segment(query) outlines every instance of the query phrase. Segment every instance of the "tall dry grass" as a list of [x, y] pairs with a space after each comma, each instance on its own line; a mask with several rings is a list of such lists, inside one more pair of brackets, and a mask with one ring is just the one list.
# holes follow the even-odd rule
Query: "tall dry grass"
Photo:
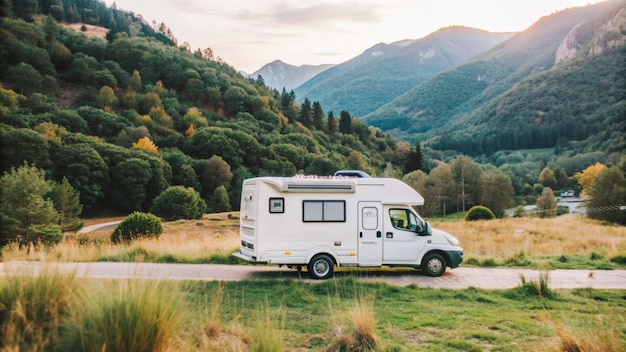
[[578, 215], [566, 215], [548, 219], [532, 218], [509, 218], [484, 221], [433, 221], [430, 225], [454, 234], [461, 242], [467, 257], [506, 259], [514, 257], [523, 251], [526, 255], [539, 256], [556, 256], [574, 254], [588, 255], [594, 252], [603, 253], [608, 256], [626, 252], [626, 226], [613, 226]]
[[[131, 260], [136, 261], [154, 261], [158, 260], [167, 261], [194, 262], [205, 262], [216, 256], [228, 257], [239, 248], [238, 218], [230, 213], [206, 215], [202, 220], [182, 220], [163, 223], [164, 231], [158, 239], [138, 239], [129, 244], [112, 244], [109, 238], [114, 229], [107, 229], [94, 231], [87, 234], [66, 234], [64, 240], [52, 248], [37, 247], [21, 248], [16, 245], [10, 245], [2, 249], [2, 260], [13, 260], [61, 261], [70, 262], [89, 262], [106, 260], [117, 261]], [[90, 220], [90, 225], [98, 221]], [[112, 219], [106, 219], [102, 222], [108, 222]]]
[[66, 319], [71, 316], [77, 296], [82, 292], [84, 287], [74, 275], [69, 275], [46, 269], [40, 273], [21, 273], [17, 275], [3, 277], [0, 281], [0, 351], [42, 351], [51, 349], [60, 336], [60, 324]]
[[[231, 253], [239, 249], [238, 213], [209, 214], [200, 220], [183, 220], [163, 223], [164, 231], [158, 240], [150, 239], [135, 240], [130, 245], [120, 244], [116, 245], [109, 242], [112, 229], [96, 231], [88, 234], [67, 234], [65, 240], [51, 249], [41, 248], [20, 248], [16, 246], [5, 247], [2, 252], [2, 260], [67, 261], [71, 262], [110, 261], [181, 262], [192, 263], [216, 262], [216, 258], [221, 258], [223, 264], [232, 259]], [[575, 254], [586, 255], [597, 253], [610, 257], [620, 254], [626, 257], [626, 226], [615, 226], [578, 215], [565, 215], [550, 219], [530, 218], [512, 218], [467, 222], [462, 220], [452, 221], [432, 221], [433, 226], [449, 232], [458, 237], [465, 252], [465, 257], [480, 260], [506, 261], [521, 256], [558, 256]]]

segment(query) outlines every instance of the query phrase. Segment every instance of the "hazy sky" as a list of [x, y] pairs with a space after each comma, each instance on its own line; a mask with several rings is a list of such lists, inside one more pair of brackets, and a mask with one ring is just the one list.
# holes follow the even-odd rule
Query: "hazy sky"
[[[522, 31], [544, 16], [569, 7], [583, 6], [600, 0], [115, 0], [118, 8], [140, 14], [149, 22], [166, 23], [180, 43], [188, 42], [192, 50], [210, 47], [215, 55], [237, 69], [252, 73], [267, 63], [277, 59], [295, 66], [307, 64], [338, 64], [358, 55], [370, 47], [380, 42], [389, 43], [400, 40], [421, 38], [443, 27], [454, 25], [461, 25], [495, 32]], [[106, 4], [111, 5], [114, 0], [105, 0]]]

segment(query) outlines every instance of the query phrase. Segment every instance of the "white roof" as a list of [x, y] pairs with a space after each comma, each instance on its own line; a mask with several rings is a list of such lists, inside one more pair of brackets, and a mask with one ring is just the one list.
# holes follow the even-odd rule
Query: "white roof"
[[295, 176], [297, 177], [261, 177], [250, 179], [259, 182], [263, 182], [269, 185], [279, 192], [300, 193], [359, 193], [359, 200], [368, 201], [380, 201], [385, 204], [420, 205], [424, 204], [424, 199], [417, 191], [400, 180], [392, 178], [361, 178], [327, 177]]

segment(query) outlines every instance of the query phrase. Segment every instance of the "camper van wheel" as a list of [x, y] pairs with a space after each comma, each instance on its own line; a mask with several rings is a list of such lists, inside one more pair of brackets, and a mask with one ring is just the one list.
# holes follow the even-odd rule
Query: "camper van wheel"
[[333, 271], [334, 263], [331, 257], [325, 254], [321, 254], [314, 257], [309, 263], [307, 268], [310, 277], [314, 279], [325, 279], [329, 278], [333, 276]]
[[425, 257], [422, 263], [422, 271], [427, 275], [432, 277], [436, 277], [441, 276], [445, 272], [446, 268], [446, 263], [444, 258], [439, 254], [435, 253], [431, 253]]

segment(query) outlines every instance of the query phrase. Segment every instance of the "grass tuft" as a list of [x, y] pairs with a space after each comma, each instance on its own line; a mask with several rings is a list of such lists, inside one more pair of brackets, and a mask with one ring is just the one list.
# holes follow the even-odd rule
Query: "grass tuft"
[[101, 281], [102, 287], [83, 299], [84, 305], [76, 319], [67, 324], [65, 333], [61, 344], [64, 350], [80, 351], [86, 347], [112, 351], [169, 351], [178, 341], [178, 336], [184, 324], [185, 316], [179, 289], [173, 284], [165, 282], [147, 281], [134, 281], [107, 283]]
[[59, 337], [59, 330], [60, 322], [71, 315], [76, 293], [80, 293], [83, 287], [73, 275], [63, 274], [54, 270], [46, 270], [38, 274], [30, 273], [21, 273], [4, 278], [0, 282], [0, 350], [30, 351], [49, 350]]

